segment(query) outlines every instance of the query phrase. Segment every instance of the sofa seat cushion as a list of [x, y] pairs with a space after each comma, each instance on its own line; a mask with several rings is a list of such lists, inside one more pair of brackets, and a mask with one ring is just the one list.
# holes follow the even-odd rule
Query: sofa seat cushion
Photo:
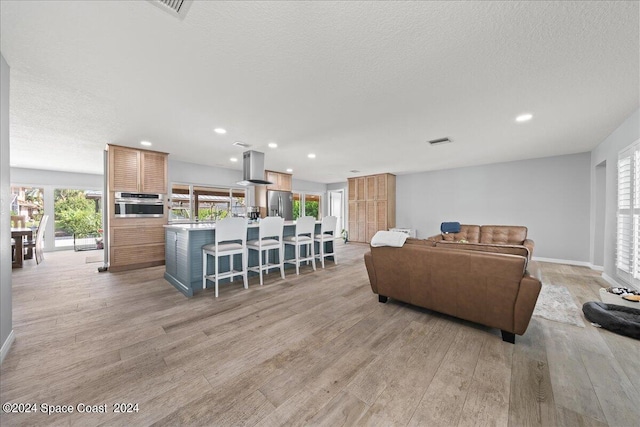
[[525, 257], [529, 260], [529, 251], [525, 246], [519, 245], [488, 244], [482, 243], [465, 243], [444, 241], [440, 241], [435, 244], [438, 247], [454, 249], [468, 250], [515, 255]]
[[497, 244], [518, 245], [522, 245], [527, 237], [527, 228], [523, 226], [511, 226], [489, 225], [483, 225], [480, 229], [480, 237], [479, 242], [486, 244]]
[[464, 240], [468, 242], [474, 243], [478, 243], [480, 238], [480, 226], [476, 225], [466, 225], [462, 224], [460, 228], [460, 232], [456, 233], [441, 234], [444, 241], [457, 241]]

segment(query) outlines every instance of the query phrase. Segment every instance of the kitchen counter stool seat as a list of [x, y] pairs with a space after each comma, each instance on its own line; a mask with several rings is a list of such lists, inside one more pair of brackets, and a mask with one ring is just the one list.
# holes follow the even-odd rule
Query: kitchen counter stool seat
[[[283, 248], [283, 241], [284, 219], [280, 217], [267, 217], [260, 220], [259, 229], [259, 239], [247, 242], [247, 251], [254, 250], [258, 252], [258, 266], [253, 267], [249, 267], [249, 270], [259, 273], [260, 285], [263, 286], [263, 271], [269, 272], [269, 269], [276, 268], [280, 269], [281, 278], [285, 279], [283, 260], [284, 255]], [[269, 251], [277, 250], [278, 263], [269, 263]], [[266, 259], [262, 259], [266, 254]]]
[[[296, 219], [295, 234], [292, 236], [288, 236], [284, 238], [284, 244], [293, 245], [295, 249], [295, 258], [283, 261], [287, 263], [291, 263], [296, 265], [296, 274], [299, 274], [299, 267], [302, 262], [312, 262], [312, 266], [314, 271], [316, 270], [315, 257], [314, 242], [313, 238], [315, 230], [315, 218], [310, 216], [306, 216]], [[304, 257], [301, 256], [301, 247], [305, 247], [306, 253]]]
[[[319, 243], [319, 251], [315, 255], [320, 258], [322, 268], [325, 268], [325, 258], [330, 256], [333, 257], [334, 263], [337, 264], [337, 260], [335, 254], [335, 241], [334, 243], [337, 221], [337, 217], [333, 216], [323, 217], [321, 224], [321, 233], [316, 235], [315, 234], [314, 241]], [[325, 251], [327, 243], [331, 243], [331, 252], [327, 252]]]
[[[235, 276], [243, 276], [244, 289], [248, 289], [247, 268], [247, 246], [246, 242], [247, 228], [247, 222], [245, 218], [226, 218], [216, 222], [215, 233], [215, 242], [202, 246], [203, 260], [203, 290], [206, 289], [207, 280], [214, 281], [215, 287], [215, 297], [217, 298], [219, 292], [218, 285], [219, 279], [230, 278], [232, 283]], [[230, 267], [229, 271], [224, 272], [220, 272], [220, 258], [229, 256], [229, 263]], [[242, 269], [236, 271], [234, 263], [234, 255], [241, 255], [242, 261]], [[208, 274], [208, 262], [209, 256], [213, 256], [215, 264], [214, 270], [214, 274]]]

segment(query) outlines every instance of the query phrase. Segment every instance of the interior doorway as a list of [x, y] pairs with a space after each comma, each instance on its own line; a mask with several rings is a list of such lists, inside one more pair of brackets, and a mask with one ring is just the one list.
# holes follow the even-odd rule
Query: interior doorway
[[344, 190], [338, 190], [334, 191], [329, 191], [329, 216], [337, 216], [337, 233], [340, 233], [344, 228], [344, 202], [343, 204]]

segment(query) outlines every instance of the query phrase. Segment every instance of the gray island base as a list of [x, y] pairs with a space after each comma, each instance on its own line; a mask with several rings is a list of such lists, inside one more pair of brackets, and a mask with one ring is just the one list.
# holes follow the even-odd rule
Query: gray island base
[[[214, 243], [215, 229], [215, 223], [198, 223], [196, 224], [175, 224], [165, 225], [165, 279], [186, 296], [191, 297], [197, 292], [202, 290], [203, 263], [202, 258], [202, 245]], [[247, 235], [247, 240], [258, 240], [259, 224], [248, 224]], [[295, 221], [285, 221], [284, 236], [295, 235]], [[249, 266], [258, 266], [258, 255], [256, 251], [249, 251]], [[293, 245], [285, 245], [285, 259], [291, 259], [295, 257]], [[220, 271], [229, 271], [228, 257], [223, 257], [220, 264]], [[208, 274], [213, 274], [214, 263], [210, 259]], [[237, 265], [241, 265], [241, 258], [238, 254], [233, 262]], [[316, 234], [320, 234], [320, 223], [319, 220], [316, 224]], [[274, 251], [270, 256], [271, 261], [278, 254]], [[285, 264], [285, 268], [293, 268], [294, 264]], [[230, 279], [222, 279], [220, 283], [228, 283]], [[325, 249], [330, 252], [334, 249], [329, 246]], [[249, 276], [253, 276], [258, 273], [250, 271]], [[316, 242], [316, 254], [319, 249]], [[326, 244], [333, 245], [333, 241]], [[241, 278], [235, 280], [241, 282]], [[213, 283], [206, 286], [213, 286]]]

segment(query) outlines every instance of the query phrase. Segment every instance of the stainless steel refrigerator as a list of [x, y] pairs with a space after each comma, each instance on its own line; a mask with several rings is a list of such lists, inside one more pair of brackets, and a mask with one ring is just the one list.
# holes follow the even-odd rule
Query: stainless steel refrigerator
[[267, 193], [267, 209], [268, 207], [267, 216], [279, 216], [287, 220], [293, 220], [293, 193], [286, 191], [277, 191], [269, 190]]

